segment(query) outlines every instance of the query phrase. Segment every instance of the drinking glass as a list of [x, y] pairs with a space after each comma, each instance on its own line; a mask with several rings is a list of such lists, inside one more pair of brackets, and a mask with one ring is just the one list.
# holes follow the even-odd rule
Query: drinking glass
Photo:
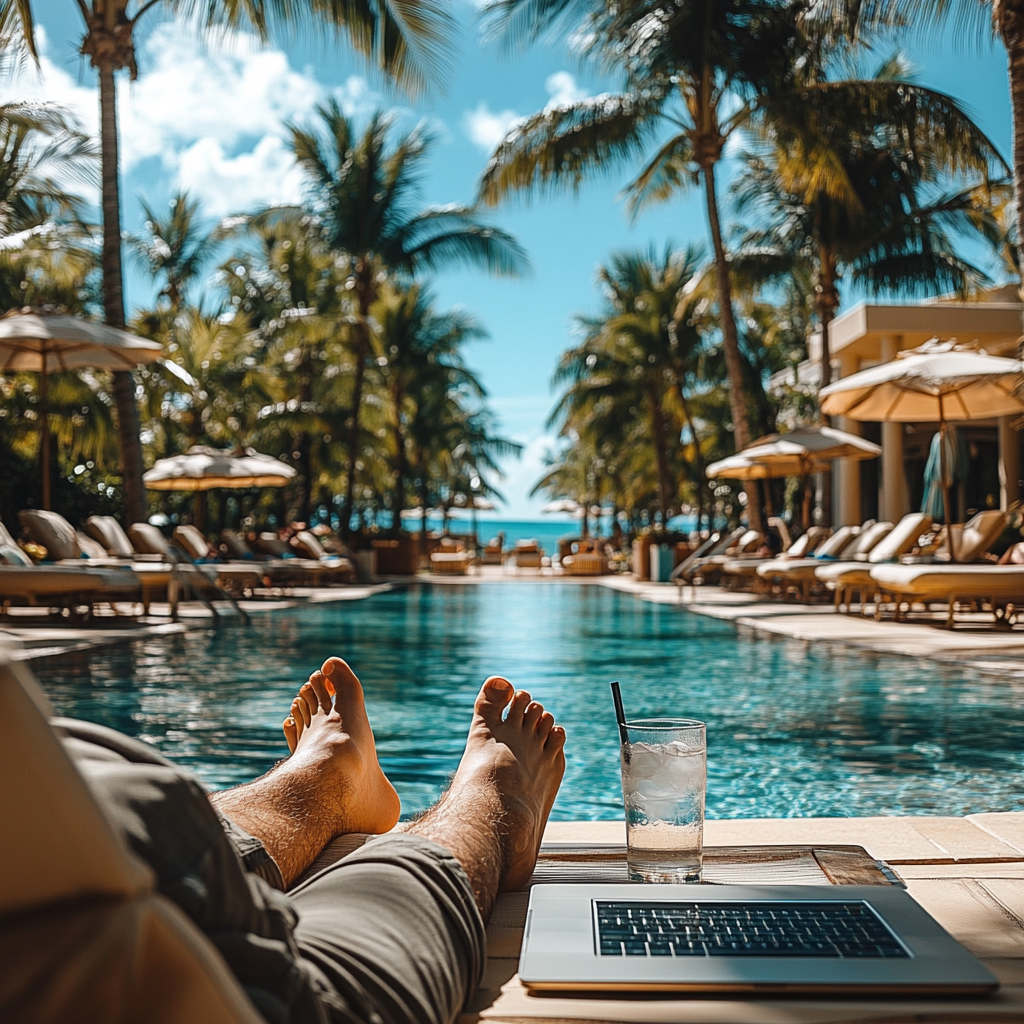
[[706, 787], [706, 727], [704, 722], [682, 718], [637, 720], [626, 723], [626, 735], [620, 745], [621, 767], [627, 830], [627, 862], [631, 881], [666, 883], [700, 882], [703, 851], [703, 827]]

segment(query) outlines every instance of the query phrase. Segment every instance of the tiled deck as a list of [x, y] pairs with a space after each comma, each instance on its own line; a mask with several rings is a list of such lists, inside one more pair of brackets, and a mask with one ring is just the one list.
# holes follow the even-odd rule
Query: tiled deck
[[[770, 997], [766, 998], [639, 996], [600, 998], [528, 995], [515, 976], [524, 920], [517, 920], [509, 901], [498, 907], [489, 934], [489, 959], [483, 987], [459, 1024], [481, 1021], [519, 1022], [523, 1021], [682, 1022], [689, 1024], [793, 1024], [939, 1022], [981, 1024], [1024, 1019], [1024, 813], [996, 813], [957, 818], [753, 819], [706, 822], [705, 841], [708, 845], [747, 845], [858, 844], [891, 865], [920, 904], [997, 975], [1003, 986], [995, 997], [934, 1000], [912, 998]], [[625, 826], [619, 822], [551, 822], [545, 835], [547, 841], [586, 844], [623, 843]]]

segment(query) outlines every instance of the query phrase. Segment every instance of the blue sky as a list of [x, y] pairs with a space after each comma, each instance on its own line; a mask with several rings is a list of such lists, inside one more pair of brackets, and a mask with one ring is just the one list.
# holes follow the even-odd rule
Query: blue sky
[[[120, 95], [124, 225], [129, 231], [141, 229], [138, 196], [157, 208], [181, 187], [201, 197], [212, 218], [261, 204], [298, 198], [299, 180], [285, 150], [282, 122], [310, 117], [314, 104], [333, 93], [357, 120], [381, 106], [398, 107], [404, 128], [426, 117], [438, 138], [423, 183], [423, 203], [471, 202], [489, 152], [510, 121], [554, 102], [599, 93], [615, 86], [577, 63], [564, 46], [546, 44], [512, 56], [480, 41], [472, 2], [456, 0], [453, 9], [459, 21], [458, 53], [448, 89], [414, 101], [389, 89], [341, 42], [284, 41], [263, 49], [246, 36], [204, 46], [190, 30], [161, 20], [158, 8], [146, 16], [138, 42], [140, 77], [133, 85], [123, 78]], [[503, 432], [526, 446], [523, 459], [508, 463], [506, 478], [498, 485], [509, 499], [502, 516], [532, 517], [542, 502], [526, 496], [540, 474], [543, 451], [554, 441], [544, 427], [554, 397], [548, 385], [558, 354], [569, 342], [573, 314], [595, 309], [597, 266], [615, 249], [705, 241], [706, 221], [700, 195], [690, 192], [628, 224], [618, 193], [628, 176], [625, 170], [589, 183], [580, 195], [519, 199], [491, 213], [494, 222], [515, 233], [531, 255], [532, 273], [522, 280], [492, 279], [475, 270], [447, 273], [432, 282], [440, 306], [464, 305], [483, 321], [491, 340], [472, 344], [466, 355], [485, 383]], [[930, 34], [904, 44], [921, 83], [948, 92], [965, 104], [1006, 157], [1010, 153], [1011, 122], [1004, 50], [997, 45], [962, 45], [949, 34]], [[69, 106], [95, 131], [98, 101], [91, 69], [77, 54], [82, 25], [74, 0], [36, 0], [43, 58], [41, 75], [31, 70], [0, 86], [7, 97], [40, 96]], [[146, 280], [129, 270], [128, 302], [137, 306], [151, 298]]]

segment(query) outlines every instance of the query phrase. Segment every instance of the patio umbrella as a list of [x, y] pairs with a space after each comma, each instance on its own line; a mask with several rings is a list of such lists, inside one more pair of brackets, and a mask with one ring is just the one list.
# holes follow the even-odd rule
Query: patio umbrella
[[[827, 415], [841, 415], [862, 420], [909, 422], [939, 421], [940, 437], [945, 435], [947, 422], [994, 418], [1024, 412], [1024, 402], [1015, 393], [1024, 368], [1019, 360], [990, 356], [979, 348], [935, 339], [916, 349], [898, 353], [896, 360], [855, 373], [823, 389], [820, 393], [822, 412]], [[950, 526], [949, 474], [946, 467], [946, 445], [940, 442], [939, 447], [945, 521]], [[951, 559], [955, 561], [951, 530], [947, 530], [947, 545]]]
[[[204, 492], [218, 488], [279, 487], [288, 484], [297, 474], [293, 467], [249, 448], [225, 451], [202, 446], [194, 446], [185, 453], [159, 460], [143, 476], [144, 485], [150, 490]], [[198, 497], [196, 504], [197, 527], [205, 517], [205, 497]]]
[[146, 487], [153, 490], [204, 491], [216, 488], [279, 487], [290, 482], [296, 475], [296, 470], [287, 464], [248, 448], [237, 451], [225, 451], [202, 446], [193, 446], [186, 453], [159, 460], [142, 476]]
[[558, 499], [547, 504], [540, 509], [541, 514], [577, 514], [581, 507], [577, 502], [571, 499]]
[[49, 432], [48, 420], [48, 374], [85, 369], [134, 370], [137, 366], [157, 361], [164, 351], [160, 345], [115, 328], [69, 315], [30, 311], [8, 313], [0, 318], [0, 373], [25, 371], [40, 373], [40, 412], [41, 468], [44, 510], [50, 508]]

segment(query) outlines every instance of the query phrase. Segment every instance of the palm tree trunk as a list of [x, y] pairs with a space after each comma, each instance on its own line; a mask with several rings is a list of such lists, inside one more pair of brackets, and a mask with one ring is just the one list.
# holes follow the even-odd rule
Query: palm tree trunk
[[342, 522], [342, 533], [346, 538], [350, 532], [350, 522], [354, 506], [354, 499], [356, 472], [356, 464], [358, 460], [360, 435], [359, 418], [362, 395], [364, 386], [366, 361], [369, 349], [368, 326], [367, 321], [371, 299], [370, 293], [372, 268], [360, 267], [357, 276], [357, 292], [359, 300], [360, 321], [356, 326], [357, 341], [355, 373], [353, 383], [353, 398], [352, 417], [348, 448], [348, 464], [346, 478], [346, 494]]
[[[816, 303], [821, 332], [821, 381], [820, 388], [827, 387], [831, 382], [831, 360], [830, 327], [840, 302], [836, 280], [837, 276], [837, 258], [834, 250], [823, 243], [819, 245], [818, 281], [816, 285]], [[832, 499], [832, 472], [830, 468], [822, 473], [822, 519], [825, 524], [831, 525], [833, 520]], [[828, 416], [819, 413], [820, 424], [824, 426], [830, 425]], [[822, 197], [819, 207], [828, 201]]]
[[[118, 139], [114, 69], [107, 67], [99, 69], [103, 237], [102, 246], [102, 263], [104, 315], [107, 325], [123, 329], [125, 325], [121, 240]], [[146, 520], [139, 418], [135, 394], [135, 381], [130, 371], [118, 371], [113, 374], [113, 388], [116, 408], [126, 524]]]
[[[738, 334], [732, 305], [731, 286], [731, 273], [723, 242], [718, 209], [713, 162], [707, 162], [703, 167], [707, 209], [714, 252], [720, 323], [723, 336], [723, 347], [730, 387], [730, 408], [734, 426], [733, 433], [737, 451], [744, 449], [750, 442], [748, 402], [743, 377], [742, 358], [739, 351]], [[752, 529], [763, 530], [760, 496], [756, 485], [746, 489], [748, 521]]]
[[658, 498], [662, 519], [662, 529], [666, 529], [668, 518], [668, 496], [669, 486], [664, 420], [661, 404], [661, 396], [654, 381], [648, 378], [647, 385], [652, 431], [655, 448], [658, 483]]
[[392, 398], [395, 409], [395, 424], [394, 435], [396, 447], [396, 481], [395, 490], [392, 502], [393, 510], [393, 528], [398, 536], [400, 532], [401, 526], [401, 513], [404, 507], [406, 491], [406, 481], [408, 477], [408, 462], [405, 444], [405, 438], [401, 420], [401, 410], [403, 399], [403, 394], [400, 386], [396, 386], [393, 390]]
[[698, 502], [697, 531], [700, 532], [705, 506], [704, 502], [706, 489], [705, 466], [699, 440], [691, 410], [682, 385], [677, 382], [677, 393], [687, 425], [693, 438], [694, 448], [694, 460], [697, 477], [697, 494]]
[[[1024, 5], [1019, 2], [1012, 4], [1004, 1], [1001, 5], [999, 26], [1008, 56], [1008, 68], [1012, 108], [1014, 181], [1017, 221], [1017, 239], [1024, 239]], [[1022, 273], [1022, 281], [1024, 281], [1024, 267], [1017, 267]], [[1024, 251], [1023, 247], [1018, 255], [1018, 261]], [[1024, 298], [1024, 282], [1020, 292]]]

